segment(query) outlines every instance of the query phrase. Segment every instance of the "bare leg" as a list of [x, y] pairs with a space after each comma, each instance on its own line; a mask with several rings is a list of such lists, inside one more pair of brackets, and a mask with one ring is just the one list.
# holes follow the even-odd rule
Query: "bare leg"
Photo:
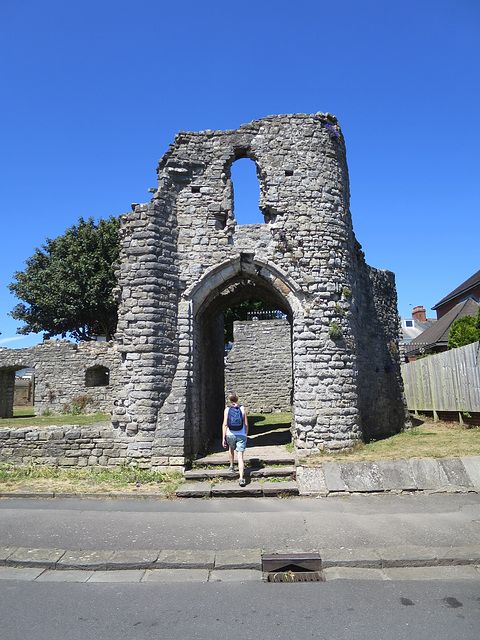
[[244, 463], [243, 450], [242, 452], [238, 452], [238, 464], [239, 474], [239, 478], [242, 479], [244, 478]]
[[229, 447], [228, 451], [229, 459], [229, 463], [232, 468], [234, 465], [234, 448], [230, 447]]

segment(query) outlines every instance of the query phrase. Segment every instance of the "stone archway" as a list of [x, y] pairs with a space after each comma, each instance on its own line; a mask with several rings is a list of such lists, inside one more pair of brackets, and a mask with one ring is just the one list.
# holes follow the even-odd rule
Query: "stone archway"
[[224, 342], [223, 313], [227, 308], [251, 298], [258, 299], [271, 304], [286, 314], [289, 322], [293, 323], [295, 311], [301, 314], [301, 305], [298, 299], [301, 292], [295, 284], [290, 282], [287, 276], [279, 272], [277, 268], [254, 259], [253, 254], [245, 253], [216, 267], [188, 292], [192, 304], [188, 306], [193, 316], [192, 383], [188, 400], [190, 417], [185, 428], [189, 438], [187, 448], [190, 452], [197, 452], [204, 442], [218, 434], [225, 404], [224, 365]]

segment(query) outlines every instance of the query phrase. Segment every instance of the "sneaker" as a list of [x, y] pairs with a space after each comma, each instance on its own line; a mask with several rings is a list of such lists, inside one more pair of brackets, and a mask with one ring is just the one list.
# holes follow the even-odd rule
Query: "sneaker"
[[244, 487], [246, 486], [246, 482], [244, 478], [241, 478], [239, 481], [239, 485], [240, 487]]
[[234, 472], [234, 466], [230, 466], [228, 470], [230, 471], [228, 472]]

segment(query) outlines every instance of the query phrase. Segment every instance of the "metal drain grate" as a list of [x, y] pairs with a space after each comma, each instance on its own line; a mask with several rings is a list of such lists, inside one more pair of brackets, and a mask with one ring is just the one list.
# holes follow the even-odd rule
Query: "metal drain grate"
[[265, 554], [262, 559], [262, 568], [265, 582], [283, 582], [287, 583], [302, 582], [324, 582], [325, 578], [322, 569], [322, 562], [318, 553], [298, 553], [296, 554]]

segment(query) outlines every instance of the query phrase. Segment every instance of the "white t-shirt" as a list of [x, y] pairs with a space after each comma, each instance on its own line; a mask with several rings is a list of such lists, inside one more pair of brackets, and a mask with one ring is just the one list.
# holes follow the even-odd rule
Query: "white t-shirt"
[[[240, 407], [241, 412], [243, 420], [242, 427], [241, 429], [233, 431], [230, 430], [228, 426], [228, 421], [227, 423], [226, 436], [246, 436], [245, 421], [245, 410], [243, 406], [241, 405], [236, 405]], [[229, 407], [225, 410], [228, 412]], [[228, 414], [227, 412], [227, 416], [228, 418]]]

